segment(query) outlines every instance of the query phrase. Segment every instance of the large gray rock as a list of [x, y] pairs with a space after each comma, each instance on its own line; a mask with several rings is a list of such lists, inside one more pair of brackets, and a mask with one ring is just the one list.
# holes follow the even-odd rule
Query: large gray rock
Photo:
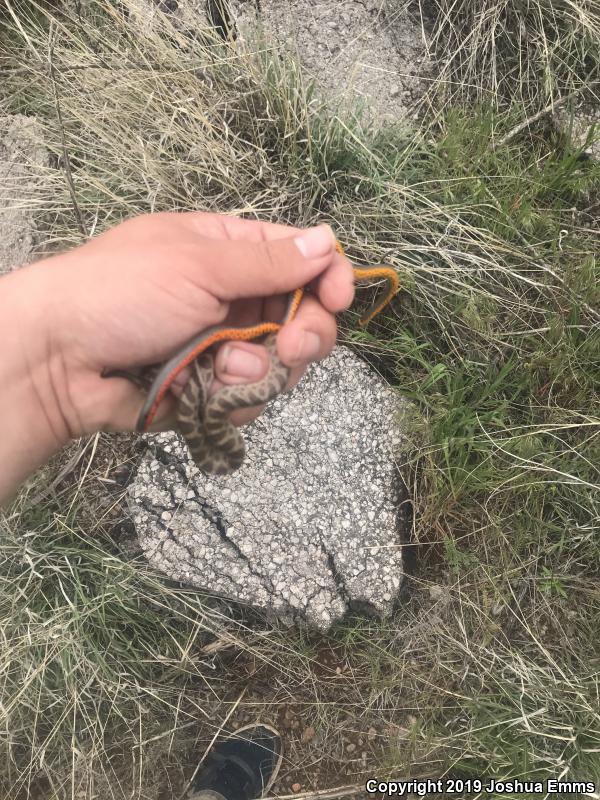
[[35, 119], [20, 114], [0, 116], [0, 274], [31, 262], [38, 239], [34, 213], [40, 206], [44, 183], [44, 171], [48, 166], [48, 153], [43, 142], [41, 126]]
[[400, 504], [405, 497], [398, 471], [398, 459], [407, 446], [401, 427], [402, 415], [412, 407], [347, 348], [337, 348], [329, 358], [311, 368], [295, 390], [272, 401], [264, 415], [245, 429], [248, 457], [239, 471], [228, 477], [204, 476], [194, 465], [181, 438], [172, 433], [147, 436], [152, 444], [129, 490], [129, 503], [140, 543], [150, 563], [174, 579], [264, 610], [288, 624], [300, 620], [325, 630], [350, 609], [386, 616], [391, 612], [403, 577]]

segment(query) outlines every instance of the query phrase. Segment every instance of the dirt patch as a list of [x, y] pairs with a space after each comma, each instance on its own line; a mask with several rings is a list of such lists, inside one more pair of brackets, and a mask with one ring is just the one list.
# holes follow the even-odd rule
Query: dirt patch
[[40, 240], [34, 219], [35, 209], [39, 206], [43, 181], [43, 169], [48, 167], [48, 153], [43, 143], [41, 126], [35, 119], [22, 115], [0, 116], [0, 275], [33, 260], [35, 247]]
[[260, 9], [252, 2], [233, 0], [231, 6], [239, 40], [251, 47], [255, 31], [262, 25], [269, 39], [297, 57], [305, 69], [308, 77], [316, 79], [317, 85], [334, 107], [340, 101], [351, 110], [365, 103], [365, 119], [376, 124], [409, 121], [417, 116], [419, 102], [427, 91], [433, 74], [433, 66], [427, 52], [421, 20], [402, 5], [394, 7], [384, 0], [350, 0], [342, 5], [338, 0], [296, 0], [293, 4], [283, 0], [261, 0]]

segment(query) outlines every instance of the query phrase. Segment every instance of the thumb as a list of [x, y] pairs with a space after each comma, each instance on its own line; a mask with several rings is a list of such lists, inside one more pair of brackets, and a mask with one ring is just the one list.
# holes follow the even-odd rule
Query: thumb
[[211, 289], [215, 290], [223, 300], [232, 300], [242, 297], [254, 297], [286, 293], [304, 285], [332, 265], [336, 249], [336, 240], [330, 225], [322, 224], [289, 237], [256, 242], [245, 240], [204, 240], [202, 247], [202, 261], [212, 281]]

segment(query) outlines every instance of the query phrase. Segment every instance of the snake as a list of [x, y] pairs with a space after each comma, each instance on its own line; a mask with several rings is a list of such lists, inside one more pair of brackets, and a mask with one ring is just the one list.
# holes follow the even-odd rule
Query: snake
[[[212, 326], [198, 333], [162, 364], [146, 367], [139, 376], [124, 370], [103, 370], [102, 377], [125, 377], [147, 393], [136, 424], [136, 432], [146, 432], [152, 424], [161, 403], [177, 377], [186, 367], [190, 367], [190, 375], [176, 403], [175, 412], [177, 428], [184, 438], [193, 460], [198, 468], [207, 474], [226, 475], [238, 470], [245, 458], [245, 442], [240, 430], [231, 422], [230, 415], [234, 410], [265, 404], [284, 391], [291, 371], [278, 357], [276, 345], [277, 332], [296, 315], [305, 291], [303, 286], [289, 293], [286, 310], [281, 322], [263, 322], [247, 327]], [[260, 340], [267, 350], [270, 360], [269, 370], [262, 379], [254, 383], [225, 386], [209, 397], [209, 389], [214, 378], [214, 347], [223, 341], [249, 341]], [[383, 279], [387, 282], [387, 290], [383, 296], [375, 301], [359, 321], [359, 326], [364, 327], [387, 306], [400, 287], [396, 270], [384, 264], [366, 268], [353, 268], [355, 282]], [[336, 239], [336, 250], [344, 256], [341, 244]]]

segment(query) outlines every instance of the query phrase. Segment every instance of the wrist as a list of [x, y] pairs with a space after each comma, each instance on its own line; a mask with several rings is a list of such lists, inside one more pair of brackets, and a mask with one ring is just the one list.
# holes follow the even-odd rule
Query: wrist
[[70, 439], [69, 427], [62, 412], [56, 387], [60, 383], [61, 363], [60, 353], [53, 344], [52, 324], [54, 316], [52, 308], [57, 299], [53, 295], [51, 283], [44, 274], [47, 267], [35, 264], [0, 278], [0, 332], [3, 354], [0, 363], [0, 456], [2, 463], [0, 474], [0, 502], [10, 497], [22, 481], [58, 451]]

